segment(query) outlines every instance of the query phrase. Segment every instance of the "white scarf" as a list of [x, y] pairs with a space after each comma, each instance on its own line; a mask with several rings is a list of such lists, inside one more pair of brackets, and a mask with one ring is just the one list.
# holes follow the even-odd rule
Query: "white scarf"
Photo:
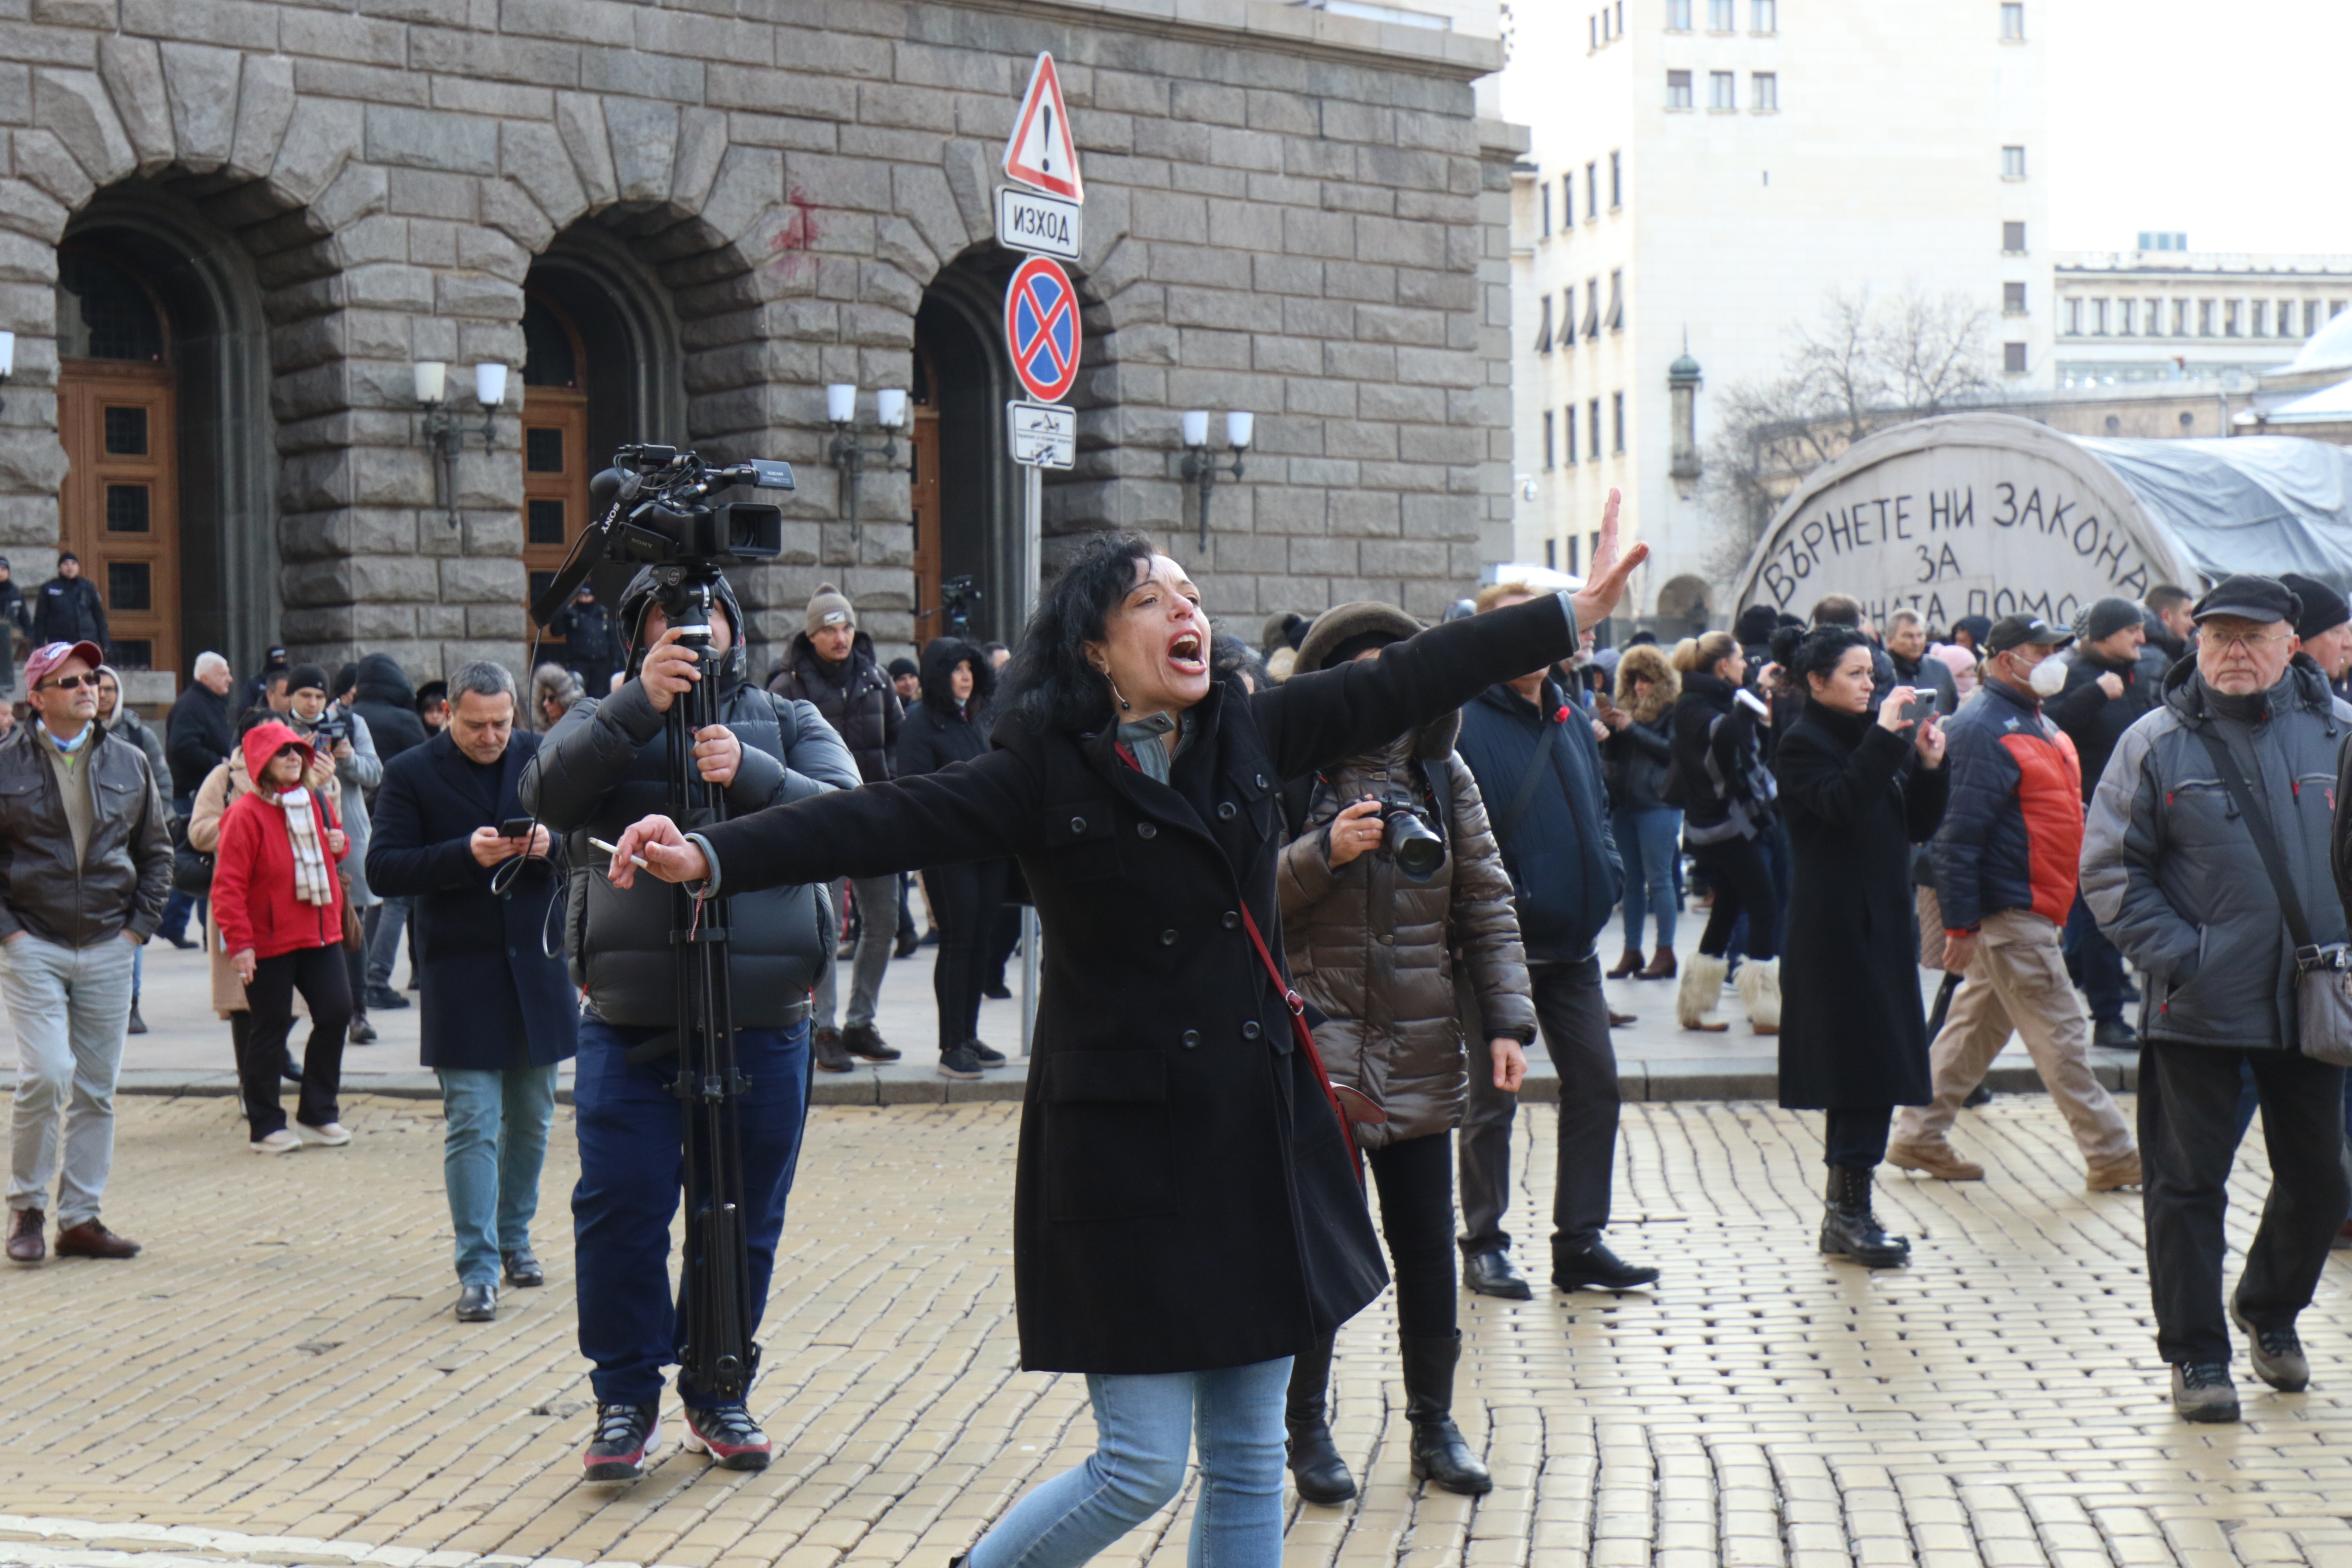
[[334, 894], [328, 877], [323, 835], [311, 809], [312, 797], [309, 789], [298, 787], [273, 797], [284, 812], [293, 853], [296, 895], [299, 901], [322, 907], [333, 901]]

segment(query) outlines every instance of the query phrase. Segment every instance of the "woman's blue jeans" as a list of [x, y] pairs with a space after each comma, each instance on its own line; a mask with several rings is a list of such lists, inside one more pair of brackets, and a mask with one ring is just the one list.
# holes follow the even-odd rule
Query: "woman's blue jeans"
[[1677, 910], [1676, 870], [1682, 815], [1673, 808], [1661, 807], [1612, 812], [1612, 828], [1624, 868], [1623, 914], [1626, 950], [1641, 951], [1645, 915], [1655, 919], [1658, 948], [1669, 951], [1674, 946]]
[[1291, 1357], [1224, 1370], [1148, 1375], [1087, 1374], [1097, 1429], [1097, 1450], [1086, 1463], [1032, 1489], [971, 1552], [967, 1568], [1076, 1568], [1174, 1500], [1183, 1487], [1188, 1452], [1197, 1439], [1202, 1478], [1189, 1545], [1189, 1568], [1280, 1568], [1284, 1529], [1285, 1403]]

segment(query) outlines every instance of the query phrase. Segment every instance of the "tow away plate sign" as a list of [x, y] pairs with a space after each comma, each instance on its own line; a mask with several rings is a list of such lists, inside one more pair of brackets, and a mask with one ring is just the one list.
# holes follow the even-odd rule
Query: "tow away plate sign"
[[1078, 203], [1003, 185], [997, 190], [996, 236], [1000, 243], [1015, 251], [1046, 255], [1071, 261], [1078, 260], [1082, 247], [1082, 207]]
[[1069, 470], [1075, 465], [1075, 411], [1066, 405], [1013, 400], [1005, 405], [1011, 453], [1017, 465]]

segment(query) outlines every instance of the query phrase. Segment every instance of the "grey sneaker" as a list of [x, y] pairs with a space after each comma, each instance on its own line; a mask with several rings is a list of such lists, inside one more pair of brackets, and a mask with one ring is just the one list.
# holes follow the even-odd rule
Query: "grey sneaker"
[[940, 1054], [937, 1069], [938, 1075], [945, 1079], [964, 1080], [978, 1079], [983, 1076], [981, 1061], [967, 1045], [959, 1045]]
[[2229, 1315], [2232, 1322], [2248, 1335], [2251, 1365], [2258, 1377], [2271, 1387], [2284, 1393], [2302, 1393], [2307, 1388], [2310, 1375], [2308, 1361], [2294, 1329], [2258, 1331], [2245, 1317], [2233, 1292], [2229, 1304]]
[[2226, 1363], [2179, 1363], [2171, 1367], [2172, 1401], [2178, 1416], [2186, 1422], [2210, 1424], [2236, 1423], [2240, 1418], [2239, 1400]]

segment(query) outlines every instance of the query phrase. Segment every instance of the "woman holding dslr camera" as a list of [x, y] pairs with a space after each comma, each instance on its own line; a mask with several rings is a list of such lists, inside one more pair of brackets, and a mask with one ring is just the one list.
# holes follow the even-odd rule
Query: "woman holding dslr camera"
[[[1381, 1224], [1394, 1273], [1412, 1475], [1464, 1495], [1489, 1491], [1492, 1479], [1449, 1415], [1461, 1334], [1456, 1331], [1452, 1131], [1462, 1113], [1469, 1071], [1490, 1072], [1498, 1089], [1517, 1090], [1537, 1025], [1511, 890], [1473, 773], [1454, 749], [1461, 714], [1453, 711], [1285, 787], [1284, 803], [1293, 838], [1281, 853], [1277, 883], [1288, 967], [1309, 1007], [1326, 1016], [1313, 1032], [1331, 1078], [1378, 1102], [1388, 1119], [1355, 1130], [1380, 1192]], [[1301, 1498], [1328, 1505], [1353, 1497], [1357, 1488], [1329, 1433], [1326, 1397], [1333, 1340], [1327, 1336], [1295, 1355], [1286, 1406], [1289, 1466]], [[1419, 623], [1391, 605], [1356, 602], [1319, 616], [1297, 650], [1293, 677], [1366, 659], [1418, 632]], [[1482, 1047], [1465, 1062], [1462, 1016], [1479, 1018]], [[1399, 845], [1392, 818], [1416, 841]], [[1456, 995], [1465, 984], [1474, 994], [1465, 1009]]]
[[992, 855], [1019, 857], [1044, 930], [1042, 993], [1020, 1138], [1013, 1205], [1015, 1300], [1024, 1367], [1087, 1374], [1100, 1444], [1087, 1462], [1034, 1489], [971, 1550], [969, 1568], [1060, 1568], [1087, 1562], [1178, 1495], [1197, 1422], [1202, 1478], [1191, 1542], [1202, 1568], [1277, 1568], [1283, 1531], [1284, 1410], [1294, 1355], [1307, 1352], [1379, 1293], [1384, 1275], [1339, 1106], [1276, 962], [1280, 780], [1325, 769], [1433, 721], [1491, 685], [1568, 656], [1583, 624], [1605, 618], [1646, 549], [1617, 553], [1613, 494], [1588, 585], [1423, 631], [1367, 659], [1250, 692], [1235, 678], [1212, 679], [1212, 628], [1183, 568], [1136, 534], [1091, 535], [1044, 593], [1014, 661], [991, 752], [936, 772], [779, 805], [688, 835], [659, 815], [638, 821], [618, 839], [607, 875], [625, 888], [640, 856], [652, 874], [714, 896]]
[[1908, 1258], [1908, 1239], [1886, 1236], [1872, 1211], [1874, 1168], [1884, 1160], [1895, 1106], [1926, 1104], [1933, 1098], [1925, 1020], [1916, 973], [1911, 913], [1911, 847], [1932, 835], [1943, 818], [1948, 795], [1944, 734], [1932, 691], [1899, 685], [1874, 708], [1872, 647], [1856, 629], [1827, 625], [1808, 634], [1786, 627], [1776, 634], [1764, 684], [1802, 695], [1802, 711], [1781, 738], [1775, 762], [1779, 796], [1793, 850], [1792, 890], [1783, 964], [1786, 999], [1779, 1047], [1780, 1106], [1826, 1111], [1824, 1157], [1829, 1174], [1820, 1249], [1876, 1268], [1899, 1264]]

